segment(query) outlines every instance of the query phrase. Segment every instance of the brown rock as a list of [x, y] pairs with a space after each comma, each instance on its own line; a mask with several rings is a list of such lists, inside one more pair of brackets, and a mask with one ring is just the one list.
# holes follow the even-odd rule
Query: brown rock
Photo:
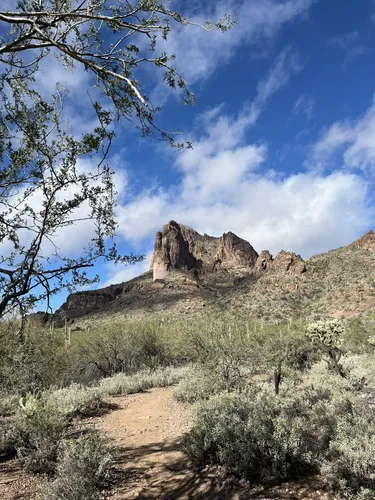
[[231, 267], [236, 266], [245, 268], [250, 267], [254, 267], [259, 255], [248, 242], [240, 238], [232, 232], [224, 233], [220, 239], [218, 251], [216, 255], [216, 261], [220, 261], [222, 267]]
[[351, 244], [350, 243], [349, 248], [356, 249], [366, 250], [371, 251], [375, 251], [375, 232], [371, 230], [370, 229], [367, 233], [357, 240]]
[[158, 232], [155, 239], [154, 252], [152, 258], [150, 267], [153, 271], [153, 279], [156, 280], [165, 278], [170, 269], [179, 269], [186, 268], [187, 270], [197, 267], [197, 259], [189, 252], [189, 245], [182, 233], [180, 225], [174, 221], [171, 221], [164, 226], [162, 232]]
[[165, 279], [172, 269], [202, 271], [209, 274], [221, 269], [242, 268], [249, 269], [254, 267], [258, 257], [257, 253], [251, 245], [231, 232], [225, 234], [219, 238], [201, 234], [190, 228], [179, 224], [174, 221], [171, 221], [163, 227], [162, 232], [158, 232], [156, 236], [154, 250], [150, 268], [153, 272], [153, 280]]
[[289, 272], [293, 273], [298, 274], [306, 272], [306, 265], [301, 256], [292, 252], [288, 252], [283, 250], [281, 250], [272, 263], [272, 267], [276, 269], [284, 270], [285, 272]]
[[273, 257], [269, 251], [267, 250], [263, 250], [259, 256], [256, 262], [255, 266], [257, 270], [266, 270], [272, 262], [273, 261]]

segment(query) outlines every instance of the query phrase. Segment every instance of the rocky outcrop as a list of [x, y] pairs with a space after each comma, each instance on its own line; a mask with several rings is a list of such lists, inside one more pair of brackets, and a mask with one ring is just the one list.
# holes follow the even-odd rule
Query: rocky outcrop
[[248, 242], [240, 238], [232, 232], [224, 233], [219, 242], [218, 249], [215, 260], [220, 262], [221, 267], [235, 267], [250, 268], [254, 267], [258, 258], [258, 254]]
[[92, 313], [97, 312], [106, 308], [122, 294], [123, 290], [123, 286], [121, 285], [111, 285], [108, 287], [97, 290], [84, 291], [73, 293], [68, 296], [66, 301], [57, 312], [56, 320], [62, 322], [67, 318], [70, 320]]
[[249, 269], [254, 268], [258, 257], [257, 253], [249, 243], [231, 232], [225, 233], [219, 238], [201, 234], [190, 228], [179, 224], [171, 220], [161, 231], [156, 234], [154, 249], [150, 267], [153, 272], [153, 280], [162, 280], [171, 276], [171, 271], [178, 269], [201, 271], [203, 273], [207, 273], [237, 268]]
[[156, 280], [164, 279], [171, 269], [180, 269], [184, 268], [189, 269], [198, 267], [198, 263], [196, 259], [189, 249], [189, 244], [182, 233], [180, 225], [173, 221], [171, 221], [164, 226], [162, 232], [158, 232], [155, 239], [154, 250], [150, 266], [153, 272], [153, 279]]
[[282, 249], [272, 262], [272, 269], [282, 270], [282, 271], [296, 274], [300, 274], [306, 272], [307, 268], [305, 263], [301, 256], [292, 252], [288, 252], [283, 250]]
[[[188, 314], [208, 314], [211, 310], [216, 314], [226, 310], [231, 312], [243, 309], [248, 316], [271, 320], [294, 317], [300, 314], [314, 318], [317, 314], [335, 317], [349, 317], [373, 310], [375, 306], [373, 287], [375, 272], [375, 234], [372, 230], [351, 245], [311, 257], [306, 264], [300, 255], [282, 250], [274, 259], [267, 249], [259, 255], [248, 242], [229, 232], [220, 237], [212, 237], [170, 220], [156, 236], [151, 270], [128, 282], [96, 290], [78, 292], [70, 295], [65, 303], [54, 315], [33, 315], [44, 325], [53, 322], [55, 327], [65, 325], [65, 319], [70, 323], [80, 318], [100, 317], [119, 314], [123, 317], [143, 316], [152, 313], [173, 317]], [[340, 284], [336, 289], [334, 283]]]
[[355, 249], [364, 250], [375, 252], [375, 232], [371, 230], [370, 229], [367, 233], [357, 240], [351, 244], [350, 243], [349, 248]]
[[271, 254], [268, 250], [263, 250], [259, 256], [255, 264], [256, 269], [259, 271], [265, 270], [269, 268], [273, 260], [273, 256]]

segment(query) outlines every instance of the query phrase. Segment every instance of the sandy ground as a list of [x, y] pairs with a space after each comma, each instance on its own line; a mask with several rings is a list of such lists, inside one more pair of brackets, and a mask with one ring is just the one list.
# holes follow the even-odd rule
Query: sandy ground
[[[103, 499], [119, 500], [124, 499], [158, 499], [162, 500], [213, 499], [243, 500], [248, 499], [311, 500], [315, 499], [332, 500], [333, 496], [323, 490], [318, 481], [287, 483], [281, 486], [269, 489], [244, 487], [240, 488], [227, 481], [221, 482], [215, 470], [208, 468], [202, 471], [196, 470], [189, 462], [183, 452], [182, 440], [191, 425], [189, 409], [173, 399], [173, 388], [160, 388], [134, 395], [116, 398], [111, 401], [117, 405], [117, 409], [100, 417], [91, 418], [85, 425], [103, 430], [112, 439], [118, 451], [114, 466], [114, 486], [112, 490], [103, 492]], [[27, 499], [34, 499], [36, 490], [42, 479], [24, 473], [19, 467], [16, 459], [0, 464], [0, 500]]]
[[33, 476], [23, 472], [17, 460], [12, 460], [0, 464], [0, 496], [1, 500], [27, 500], [34, 499], [37, 488], [41, 481], [37, 476]]
[[318, 481], [313, 480], [308, 483], [289, 483], [268, 490], [260, 489], [239, 488], [227, 483], [222, 484], [215, 471], [208, 468], [202, 471], [196, 470], [189, 462], [183, 452], [182, 442], [184, 434], [189, 430], [191, 424], [189, 409], [173, 399], [173, 388], [162, 388], [131, 396], [117, 398], [113, 401], [119, 405], [119, 409], [95, 420], [95, 425], [113, 438], [119, 451], [116, 463], [117, 484], [110, 497], [117, 500], [124, 499], [158, 499], [162, 500], [213, 499], [243, 500], [248, 499], [286, 499], [290, 500], [313, 499], [333, 499], [330, 495], [322, 489]]

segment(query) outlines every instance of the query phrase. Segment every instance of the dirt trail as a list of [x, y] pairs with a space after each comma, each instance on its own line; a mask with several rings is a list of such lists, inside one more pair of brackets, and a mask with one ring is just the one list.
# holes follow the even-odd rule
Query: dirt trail
[[110, 499], [148, 499], [173, 500], [200, 499], [211, 500], [215, 499], [232, 500], [260, 499], [267, 500], [273, 499], [294, 500], [334, 499], [331, 495], [324, 491], [318, 481], [286, 483], [278, 487], [267, 489], [259, 488], [251, 489], [247, 487], [233, 489], [230, 484], [221, 485], [215, 473], [207, 469], [201, 472], [196, 471], [189, 463], [182, 449], [183, 434], [190, 429], [190, 414], [188, 409], [174, 400], [172, 388], [159, 388], [144, 393], [114, 399], [113, 402], [119, 405], [119, 409], [94, 420], [94, 424], [115, 440], [119, 453], [116, 463], [117, 485], [111, 495]]
[[[333, 500], [334, 497], [322, 489], [318, 480], [313, 480], [288, 483], [270, 489], [242, 487], [233, 488], [229, 482], [222, 484], [214, 471], [208, 468], [199, 472], [192, 467], [183, 452], [182, 441], [185, 433], [191, 426], [189, 409], [173, 399], [173, 388], [158, 388], [139, 394], [112, 399], [118, 409], [99, 417], [93, 418], [84, 424], [101, 429], [114, 440], [118, 452], [115, 462], [115, 486], [111, 491], [103, 492], [103, 499], [184, 500], [190, 499], [205, 500], [245, 500], [250, 499], [277, 500]], [[0, 486], [1, 500], [26, 499], [33, 499], [41, 479], [27, 474], [21, 470], [16, 459], [0, 464]]]
[[119, 454], [116, 464], [118, 477], [117, 486], [111, 498], [118, 499], [166, 499], [170, 500], [196, 498], [218, 498], [218, 491], [215, 487], [215, 478], [209, 474], [199, 475], [190, 467], [182, 449], [183, 434], [190, 428], [189, 412], [183, 405], [176, 402], [172, 396], [173, 388], [162, 388], [131, 396], [117, 398], [113, 401], [119, 405], [119, 409], [105, 415], [96, 422], [97, 427], [101, 428], [106, 434], [114, 439], [119, 449]]

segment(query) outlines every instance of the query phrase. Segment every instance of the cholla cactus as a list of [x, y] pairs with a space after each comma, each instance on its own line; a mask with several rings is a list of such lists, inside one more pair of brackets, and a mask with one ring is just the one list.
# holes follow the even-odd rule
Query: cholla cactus
[[329, 320], [324, 321], [322, 320], [318, 321], [309, 325], [307, 331], [307, 335], [313, 342], [317, 342], [324, 345], [328, 347], [337, 348], [341, 348], [343, 341], [343, 334], [345, 333], [345, 329], [342, 320], [336, 318]]
[[29, 394], [25, 397], [21, 397], [19, 401], [19, 405], [20, 411], [25, 418], [29, 418], [34, 416], [37, 412], [40, 405], [38, 398], [33, 395]]
[[345, 328], [342, 320], [335, 318], [336, 319], [322, 320], [312, 323], [308, 326], [306, 334], [313, 342], [319, 346], [322, 351], [329, 355], [325, 359], [330, 369], [332, 369], [345, 378], [345, 374], [342, 367], [339, 363], [339, 361], [343, 353], [342, 348], [343, 340], [343, 336], [345, 332]]

